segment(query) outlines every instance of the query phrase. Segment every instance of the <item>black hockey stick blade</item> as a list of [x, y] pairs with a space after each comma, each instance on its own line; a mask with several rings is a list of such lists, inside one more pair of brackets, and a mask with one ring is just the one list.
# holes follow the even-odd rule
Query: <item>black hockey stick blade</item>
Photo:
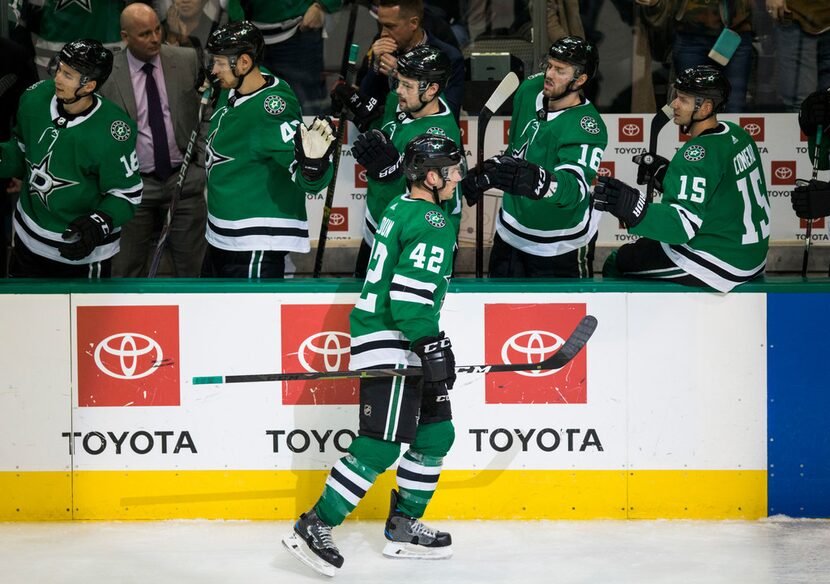
[[[664, 126], [667, 124], [673, 115], [673, 109], [667, 104], [660, 109], [651, 121], [649, 141], [649, 153], [657, 153], [659, 135]], [[653, 181], [649, 181], [647, 188], [647, 197], [650, 202], [654, 197], [653, 192], [654, 188]], [[644, 160], [645, 162], [650, 163], [650, 162]]]
[[[455, 373], [488, 373], [549, 370], [560, 369], [569, 363], [587, 343], [596, 329], [598, 322], [594, 316], [586, 315], [580, 322], [559, 350], [550, 357], [537, 363], [497, 364], [456, 366]], [[419, 366], [399, 369], [373, 369], [354, 371], [313, 372], [293, 373], [278, 373], [220, 376], [198, 376], [192, 378], [192, 385], [204, 385], [276, 381], [285, 381], [331, 379], [395, 377], [417, 376], [423, 373]]]

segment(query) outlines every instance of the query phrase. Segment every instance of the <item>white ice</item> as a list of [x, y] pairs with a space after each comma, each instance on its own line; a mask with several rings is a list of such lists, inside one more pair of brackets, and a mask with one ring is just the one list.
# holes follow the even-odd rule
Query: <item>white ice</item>
[[[774, 518], [757, 521], [497, 521], [436, 521], [429, 524], [452, 533], [455, 557], [446, 561], [398, 560], [383, 558], [383, 523], [348, 521], [333, 532], [346, 561], [334, 580], [337, 584], [356, 583], [536, 583], [646, 583], [813, 584], [830, 583], [830, 521]], [[291, 528], [290, 522], [204, 521], [143, 522], [0, 523], [0, 580], [3, 584], [112, 583], [158, 584], [265, 583], [285, 584], [333, 581], [310, 570], [283, 550], [279, 538]]]

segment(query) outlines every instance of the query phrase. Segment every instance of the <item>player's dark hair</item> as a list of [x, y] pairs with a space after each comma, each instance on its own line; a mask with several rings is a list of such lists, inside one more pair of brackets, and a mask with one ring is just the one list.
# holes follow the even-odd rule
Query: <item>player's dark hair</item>
[[389, 7], [400, 6], [400, 15], [405, 18], [416, 17], [422, 22], [424, 13], [423, 0], [379, 0], [378, 6], [385, 7]]

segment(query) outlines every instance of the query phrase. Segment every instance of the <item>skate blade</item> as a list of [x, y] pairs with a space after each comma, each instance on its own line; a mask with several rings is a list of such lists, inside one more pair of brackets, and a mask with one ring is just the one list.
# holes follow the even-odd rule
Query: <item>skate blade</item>
[[289, 535], [282, 537], [282, 543], [289, 552], [303, 563], [317, 572], [328, 577], [334, 577], [337, 571], [336, 567], [326, 562], [311, 552], [306, 552], [307, 547], [305, 543], [296, 533], [293, 532]]
[[413, 544], [394, 542], [389, 541], [383, 549], [383, 555], [387, 557], [401, 559], [421, 559], [432, 560], [449, 559], [452, 555], [452, 547], [448, 546], [437, 548], [430, 548]]

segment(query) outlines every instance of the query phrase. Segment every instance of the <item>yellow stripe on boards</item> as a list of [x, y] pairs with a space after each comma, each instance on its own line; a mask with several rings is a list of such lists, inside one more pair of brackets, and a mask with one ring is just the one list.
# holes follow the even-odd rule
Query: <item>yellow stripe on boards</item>
[[[756, 519], [767, 515], [767, 471], [569, 471], [497, 470], [467, 471], [444, 470], [426, 519], [676, 519]], [[71, 474], [64, 472], [0, 472], [0, 520], [140, 520], [181, 518], [291, 520], [312, 506], [322, 491], [328, 470], [312, 471], [79, 471]], [[352, 519], [379, 520], [387, 516], [390, 490], [395, 487], [394, 469], [383, 473], [352, 515]]]

